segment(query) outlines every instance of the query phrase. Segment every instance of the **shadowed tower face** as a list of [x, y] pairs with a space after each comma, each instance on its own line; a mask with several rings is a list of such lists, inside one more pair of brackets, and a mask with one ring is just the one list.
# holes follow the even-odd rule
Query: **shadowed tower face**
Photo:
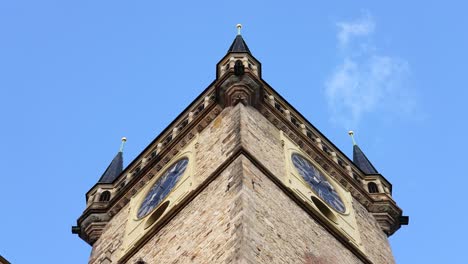
[[87, 193], [87, 207], [72, 230], [93, 247], [89, 263], [348, 263], [395, 263], [387, 238], [408, 221], [390, 195], [393, 187], [372, 165], [360, 148], [355, 145], [354, 163], [262, 79], [260, 62], [253, 56], [241, 34], [239, 25], [239, 31], [227, 53], [216, 66], [216, 80], [209, 86], [158, 136], [126, 168], [122, 170], [122, 150], [118, 153], [101, 178]]

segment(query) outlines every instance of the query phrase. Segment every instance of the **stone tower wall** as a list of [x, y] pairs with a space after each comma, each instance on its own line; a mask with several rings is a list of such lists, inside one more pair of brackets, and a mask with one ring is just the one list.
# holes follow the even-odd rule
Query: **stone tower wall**
[[[285, 176], [285, 163], [280, 138], [280, 131], [263, 116], [260, 112], [253, 108], [249, 107], [242, 107], [241, 112], [241, 137], [242, 145], [265, 167], [278, 178]], [[353, 199], [353, 206], [356, 213], [358, 227], [360, 231], [362, 241], [367, 255], [375, 263], [395, 263], [387, 237], [373, 216], [357, 200]], [[272, 192], [263, 198], [268, 200], [268, 196], [276, 198], [279, 196]], [[326, 263], [346, 263], [337, 261], [335, 262], [323, 262]], [[278, 207], [277, 210], [279, 210], [286, 207]]]
[[[196, 180], [202, 182], [215, 173], [220, 166], [224, 166], [213, 181], [209, 184], [169, 222], [144, 245], [127, 263], [134, 263], [141, 258], [148, 263], [335, 263], [362, 263], [357, 257], [298, 205], [247, 156], [253, 157], [275, 177], [285, 177], [285, 164], [279, 130], [255, 109], [238, 104], [237, 106], [225, 108], [213, 122], [199, 134], [196, 155]], [[395, 263], [386, 237], [371, 214], [355, 200], [354, 203], [357, 220], [366, 254], [375, 263]], [[102, 261], [112, 260], [122, 240], [129, 209], [127, 205], [108, 224], [102, 236], [94, 245], [89, 263], [116, 263]], [[239, 151], [242, 147], [248, 154]]]
[[[223, 110], [212, 123], [200, 133], [198, 140], [200, 143], [197, 147], [195, 156], [197, 165], [195, 169], [196, 181], [201, 183], [205, 180], [219, 168], [228, 158], [232, 156], [236, 148], [240, 147], [240, 109], [230, 107]], [[129, 206], [127, 205], [118, 212], [108, 223], [101, 236], [94, 244], [90, 259], [90, 264], [99, 264], [105, 259], [115, 260], [118, 248], [122, 243], [122, 239], [124, 239], [124, 232], [127, 220], [129, 216]], [[169, 224], [177, 220], [173, 219]]]

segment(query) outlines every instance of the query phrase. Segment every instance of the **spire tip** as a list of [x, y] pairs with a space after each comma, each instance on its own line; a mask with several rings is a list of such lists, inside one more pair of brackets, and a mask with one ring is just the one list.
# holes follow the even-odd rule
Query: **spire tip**
[[241, 35], [242, 24], [238, 24], [236, 25], [237, 29], [237, 34], [240, 35]]
[[354, 131], [350, 130], [349, 132], [348, 130], [348, 133], [350, 136], [353, 142], [353, 145], [357, 145], [354, 138]]
[[124, 147], [125, 143], [127, 140], [127, 138], [126, 137], [122, 137], [121, 142], [121, 144], [119, 152], [123, 152]]

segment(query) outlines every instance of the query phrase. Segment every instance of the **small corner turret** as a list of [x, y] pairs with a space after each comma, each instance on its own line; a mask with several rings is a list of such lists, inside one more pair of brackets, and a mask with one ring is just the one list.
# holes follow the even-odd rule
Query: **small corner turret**
[[261, 63], [251, 54], [250, 50], [247, 45], [241, 34], [242, 24], [237, 25], [238, 32], [233, 42], [229, 48], [227, 53], [221, 60], [217, 65], [217, 72], [216, 77], [218, 79], [227, 73], [232, 72], [236, 73], [238, 76], [248, 72], [253, 74], [260, 78], [261, 78]]
[[217, 65], [216, 97], [219, 104], [223, 107], [233, 106], [239, 103], [256, 107], [258, 107], [263, 97], [263, 91], [261, 79], [261, 64], [251, 53], [241, 34], [242, 24], [237, 25], [238, 32], [226, 55], [221, 60]]
[[86, 208], [82, 216], [77, 222], [77, 226], [72, 226], [72, 233], [77, 234], [84, 240], [91, 245], [98, 239], [109, 219], [107, 212], [109, 202], [115, 195], [117, 191], [114, 185], [114, 183], [123, 171], [123, 148], [127, 140], [124, 136], [121, 141], [121, 145], [119, 151], [101, 176], [98, 181], [86, 194]]
[[365, 176], [362, 182], [363, 186], [372, 198], [373, 198], [374, 202], [370, 207], [371, 212], [379, 223], [383, 231], [389, 236], [391, 235], [403, 225], [407, 225], [409, 220], [409, 216], [403, 216], [402, 211], [393, 200], [392, 195], [392, 185], [383, 175], [379, 173], [361, 149], [356, 143], [353, 130], [347, 133], [351, 136], [353, 143], [353, 163], [362, 171]]

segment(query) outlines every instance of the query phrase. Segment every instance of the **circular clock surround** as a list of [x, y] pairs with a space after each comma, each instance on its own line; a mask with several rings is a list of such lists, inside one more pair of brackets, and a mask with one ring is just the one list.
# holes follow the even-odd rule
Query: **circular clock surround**
[[[334, 185], [329, 182], [327, 176], [311, 162], [303, 156], [297, 153], [293, 153], [291, 156], [292, 163], [297, 171], [312, 190], [320, 199], [330, 207], [336, 211], [342, 214], [346, 213], [346, 207], [342, 199], [338, 193], [335, 189]], [[315, 204], [319, 204], [317, 199], [312, 199]], [[324, 206], [318, 206], [321, 208], [323, 209]]]
[[[164, 200], [170, 193], [174, 188], [186, 170], [189, 162], [189, 158], [181, 158], [175, 162], [167, 169], [163, 172], [150, 189], [141, 203], [139, 208], [137, 212], [137, 218], [141, 219], [147, 216], [157, 208]], [[158, 212], [161, 210], [157, 210]]]

